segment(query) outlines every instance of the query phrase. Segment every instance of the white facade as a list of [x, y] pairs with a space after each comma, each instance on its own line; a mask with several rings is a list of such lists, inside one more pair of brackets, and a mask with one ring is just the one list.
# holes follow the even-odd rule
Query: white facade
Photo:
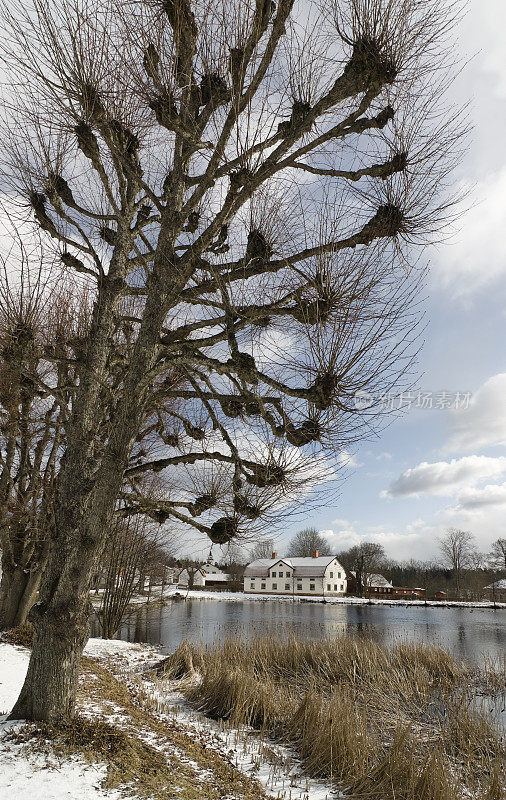
[[[212, 585], [222, 584], [225, 586], [230, 580], [230, 576], [226, 573], [222, 572], [218, 567], [213, 564], [206, 563], [202, 565], [194, 572], [193, 579], [193, 586], [202, 588], [209, 584]], [[179, 573], [178, 582], [179, 587], [187, 587], [189, 583], [189, 577], [187, 569], [184, 569]]]
[[244, 591], [248, 593], [289, 595], [298, 596], [333, 596], [346, 594], [347, 589], [346, 574], [343, 567], [335, 557], [330, 557], [260, 559], [248, 565], [245, 570], [244, 577]]

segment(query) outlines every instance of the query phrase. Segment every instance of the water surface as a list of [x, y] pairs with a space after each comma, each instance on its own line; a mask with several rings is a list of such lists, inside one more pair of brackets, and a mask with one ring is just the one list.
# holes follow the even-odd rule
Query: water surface
[[[164, 606], [143, 607], [127, 616], [117, 638], [160, 645], [164, 652], [172, 652], [185, 639], [195, 642], [210, 643], [231, 636], [251, 637], [296, 635], [310, 639], [336, 636], [345, 632], [354, 635], [366, 635], [381, 643], [389, 644], [395, 641], [419, 641], [443, 646], [455, 656], [481, 663], [488, 657], [504, 657], [506, 650], [506, 609], [455, 608], [405, 605], [359, 605], [247, 601], [235, 602], [193, 598], [179, 602], [170, 602]], [[97, 623], [93, 620], [92, 635], [101, 635]]]

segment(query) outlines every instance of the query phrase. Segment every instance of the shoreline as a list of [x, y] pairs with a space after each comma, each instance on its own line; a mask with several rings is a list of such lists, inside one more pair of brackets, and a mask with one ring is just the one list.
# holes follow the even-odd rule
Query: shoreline
[[318, 603], [328, 605], [377, 605], [409, 607], [414, 606], [445, 608], [468, 608], [488, 610], [506, 610], [506, 602], [480, 601], [463, 601], [449, 600], [445, 601], [431, 600], [412, 600], [377, 598], [337, 597], [328, 598], [318, 597], [298, 597], [268, 594], [262, 595], [255, 595], [242, 592], [218, 592], [194, 590], [176, 590], [164, 595], [163, 601], [171, 600], [182, 601], [187, 599], [216, 600], [227, 602], [263, 602], [276, 601], [286, 603]]
[[[361, 723], [350, 713], [348, 685], [363, 693], [363, 706], [373, 710], [381, 687], [389, 709], [402, 677], [402, 687], [410, 676], [411, 704], [406, 712], [404, 689], [401, 693], [399, 710], [388, 718], [381, 716], [381, 734], [397, 763], [406, 765], [406, 776], [397, 777], [397, 788], [414, 772], [432, 781], [424, 751], [435, 739], [429, 737], [418, 751], [407, 749], [394, 732], [434, 707], [426, 693], [441, 680], [447, 689], [474, 686], [478, 696], [496, 696], [498, 683], [493, 671], [478, 672], [474, 665], [459, 664], [438, 648], [406, 644], [386, 664], [376, 653], [395, 652], [395, 648], [361, 641], [358, 651], [354, 639], [325, 644], [336, 672], [320, 675], [321, 662], [303, 649], [320, 647], [317, 643], [306, 643], [294, 653], [317, 677], [324, 698], [326, 681], [334, 685], [337, 675], [344, 690], [332, 699], [335, 717], [348, 720], [347, 727], [330, 729], [336, 749], [327, 749], [326, 704], [321, 706], [318, 692], [310, 701], [293, 698], [290, 689], [284, 698], [294, 709], [270, 701], [285, 689], [286, 673], [271, 672], [269, 665], [279, 662], [292, 680], [298, 674], [292, 643], [283, 658], [283, 646], [276, 642], [242, 645], [243, 651], [223, 649], [211, 656], [197, 646], [185, 643], [167, 657], [157, 645], [91, 638], [86, 645], [80, 678], [75, 726], [45, 728], [21, 721], [10, 722], [0, 715], [0, 788], [22, 800], [62, 800], [78, 793], [81, 800], [161, 800], [161, 796], [189, 800], [325, 800], [354, 797], [346, 788], [351, 780], [368, 780], [371, 800], [393, 800], [397, 792], [387, 793], [380, 777], [370, 780], [370, 764], [364, 773], [358, 758], [339, 760], [340, 741], [359, 755], [364, 747]], [[9, 710], [19, 693], [28, 664], [29, 649], [0, 637], [0, 714]], [[311, 712], [307, 718], [312, 727], [300, 747], [298, 726], [290, 729], [290, 721], [302, 707]], [[442, 773], [435, 772], [435, 786], [458, 763], [434, 749]], [[308, 747], [322, 759], [323, 770], [317, 778], [307, 767]], [[482, 746], [488, 731], [467, 717], [476, 745]], [[490, 782], [489, 761], [481, 770], [484, 790]], [[449, 736], [445, 715], [439, 730], [434, 717], [434, 730]], [[460, 705], [451, 704], [449, 693], [448, 708], [458, 722]], [[333, 767], [341, 765], [345, 773], [333, 782]], [[373, 743], [369, 745], [369, 759], [382, 750]], [[463, 747], [467, 759], [469, 746], [457, 738], [456, 745]], [[39, 791], [34, 793], [33, 776], [36, 772]], [[255, 673], [255, 664], [262, 669], [261, 679]], [[270, 735], [281, 726], [284, 735]], [[475, 683], [480, 674], [484, 683]]]

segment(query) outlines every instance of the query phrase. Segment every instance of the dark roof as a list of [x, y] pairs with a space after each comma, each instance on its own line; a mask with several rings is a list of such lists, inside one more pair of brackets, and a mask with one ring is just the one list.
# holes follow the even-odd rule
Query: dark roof
[[[275, 565], [286, 566], [292, 569], [295, 577], [318, 577], [323, 576], [328, 565], [335, 560], [335, 556], [324, 556], [315, 558], [311, 557], [301, 558], [294, 558], [258, 559], [251, 563], [245, 568], [244, 577], [267, 577], [270, 571]], [[337, 561], [336, 568], [345, 570]]]

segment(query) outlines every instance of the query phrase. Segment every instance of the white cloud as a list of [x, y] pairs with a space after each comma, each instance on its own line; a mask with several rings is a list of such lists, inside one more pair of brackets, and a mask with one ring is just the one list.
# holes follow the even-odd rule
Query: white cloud
[[429, 525], [422, 519], [416, 519], [413, 523], [406, 525], [402, 531], [393, 529], [386, 525], [365, 526], [358, 531], [355, 523], [345, 519], [337, 519], [332, 522], [333, 529], [320, 531], [328, 540], [334, 553], [365, 541], [371, 541], [382, 545], [388, 556], [400, 560], [408, 560], [412, 558], [423, 560], [435, 554], [437, 547], [437, 536], [440, 531]]
[[361, 466], [357, 459], [355, 455], [346, 450], [342, 450], [339, 454], [337, 458], [337, 462], [339, 466], [349, 468], [356, 468]]
[[506, 457], [489, 457], [473, 455], [457, 459], [430, 463], [424, 462], [402, 473], [391, 485], [387, 492], [383, 492], [382, 496], [392, 497], [403, 496], [418, 496], [422, 494], [439, 495], [451, 495], [461, 488], [474, 485], [484, 479], [499, 476], [506, 471]]
[[[505, 79], [506, 65], [506, 53], [504, 45], [502, 32], [506, 23], [506, 11], [503, 3], [496, 0], [482, 0], [475, 6], [479, 8], [479, 12], [474, 12], [471, 19], [467, 19], [467, 34], [470, 40], [470, 48], [473, 53], [477, 46], [481, 48], [480, 60], [482, 69], [488, 78], [492, 76], [490, 91], [499, 98], [506, 98], [506, 83]], [[479, 30], [477, 32], [477, 22]]]
[[441, 531], [450, 526], [470, 531], [475, 537], [478, 550], [485, 553], [489, 551], [493, 541], [500, 537], [504, 537], [504, 520], [505, 510], [503, 504], [487, 504], [468, 506], [458, 503], [442, 510], [438, 515], [438, 526]]
[[482, 488], [470, 488], [462, 491], [457, 497], [458, 508], [470, 510], [502, 505], [506, 505], [506, 482], [498, 485], [490, 484]]
[[452, 242], [447, 243], [441, 253], [434, 261], [434, 275], [438, 283], [451, 290], [455, 296], [464, 297], [489, 284], [506, 274], [506, 238], [500, 234], [506, 224], [506, 166], [496, 172], [492, 172], [474, 186], [463, 182], [459, 188], [467, 197], [468, 208], [459, 221], [459, 230]]
[[494, 445], [506, 445], [506, 373], [500, 373], [493, 376], [482, 385], [472, 397], [468, 408], [451, 411], [449, 418], [450, 434], [445, 450], [453, 452], [464, 452]]

